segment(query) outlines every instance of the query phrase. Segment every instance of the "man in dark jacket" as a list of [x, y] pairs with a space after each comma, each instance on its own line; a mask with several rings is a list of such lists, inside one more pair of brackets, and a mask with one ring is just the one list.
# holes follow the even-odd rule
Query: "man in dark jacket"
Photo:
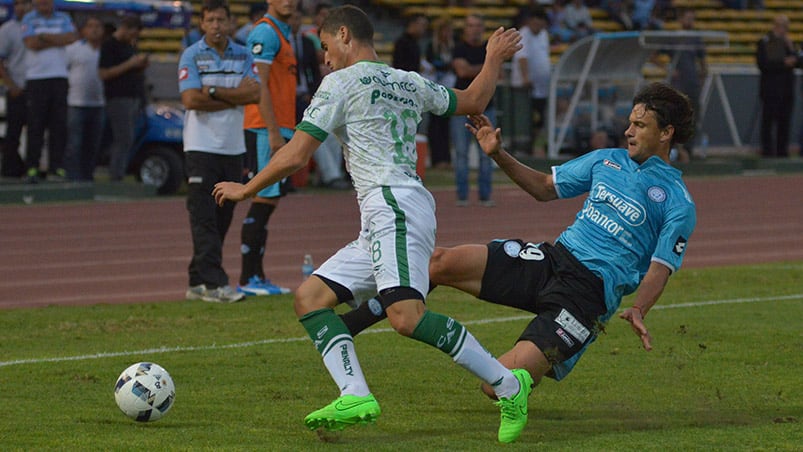
[[395, 41], [394, 45], [392, 61], [392, 67], [408, 71], [420, 72], [421, 56], [421, 50], [419, 42], [426, 34], [429, 22], [426, 16], [422, 14], [414, 14], [407, 19], [405, 26], [405, 32]]
[[767, 157], [788, 157], [788, 148], [790, 125], [794, 104], [794, 69], [798, 61], [794, 45], [788, 36], [789, 20], [786, 15], [777, 15], [773, 23], [773, 29], [760, 39], [757, 45], [757, 63], [761, 72], [760, 83], [760, 97], [762, 104], [761, 134], [762, 156]]

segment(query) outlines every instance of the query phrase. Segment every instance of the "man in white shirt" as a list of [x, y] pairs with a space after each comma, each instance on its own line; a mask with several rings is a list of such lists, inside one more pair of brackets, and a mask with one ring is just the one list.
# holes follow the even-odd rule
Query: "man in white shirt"
[[0, 164], [0, 174], [5, 177], [19, 177], [24, 174], [25, 167], [18, 150], [22, 129], [27, 121], [27, 114], [25, 90], [25, 47], [22, 40], [21, 18], [31, 10], [31, 0], [14, 0], [14, 16], [3, 24], [0, 28], [0, 78], [5, 86], [6, 110], [7, 124], [5, 142], [2, 148], [2, 160]]
[[63, 166], [63, 159], [66, 142], [68, 75], [65, 47], [77, 39], [77, 33], [69, 15], [63, 12], [54, 10], [54, 0], [33, 0], [34, 10], [26, 14], [22, 20], [22, 35], [26, 50], [26, 80], [28, 110], [27, 114], [28, 122], [26, 156], [28, 183], [38, 183], [40, 161], [46, 133], [48, 134], [48, 171], [51, 178], [62, 181], [66, 176], [66, 171]]
[[102, 22], [96, 16], [89, 16], [80, 27], [82, 39], [71, 44], [66, 49], [69, 74], [68, 107], [68, 138], [65, 156], [65, 167], [68, 179], [79, 181], [92, 181], [100, 145], [104, 123], [105, 111], [104, 87], [98, 72], [98, 63], [104, 31]]
[[524, 147], [525, 153], [530, 154], [533, 150], [533, 146], [544, 124], [547, 99], [549, 94], [549, 89], [551, 69], [549, 37], [547, 31], [548, 22], [546, 13], [539, 5], [525, 10], [520, 21], [523, 48], [514, 55], [513, 60], [511, 78], [511, 84], [523, 97], [526, 92], [530, 100], [532, 115], [532, 129], [528, 136], [528, 141]]

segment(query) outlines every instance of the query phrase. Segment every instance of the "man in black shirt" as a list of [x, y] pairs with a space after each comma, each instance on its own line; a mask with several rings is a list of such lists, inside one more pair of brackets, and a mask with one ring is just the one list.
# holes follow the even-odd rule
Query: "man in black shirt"
[[[482, 38], [485, 28], [482, 16], [471, 14], [466, 17], [462, 38], [455, 46], [453, 53], [452, 65], [457, 77], [455, 89], [466, 89], [479, 72], [485, 59], [485, 43]], [[450, 126], [455, 153], [455, 158], [453, 162], [457, 192], [457, 206], [467, 206], [469, 186], [468, 181], [469, 170], [468, 165], [468, 153], [470, 144], [473, 140], [473, 135], [465, 128], [466, 117], [453, 116]], [[492, 168], [492, 163], [490, 158], [478, 149], [479, 166], [478, 183], [480, 205], [490, 207], [494, 205], [491, 198]], [[495, 120], [495, 111], [492, 98], [484, 113], [493, 123]]]
[[789, 18], [784, 15], [779, 15], [774, 18], [773, 29], [762, 38], [757, 45], [757, 63], [761, 72], [760, 83], [760, 96], [762, 103], [761, 133], [762, 155], [766, 157], [788, 157], [788, 148], [790, 125], [794, 104], [794, 69], [797, 63], [797, 53], [793, 44], [788, 35], [789, 27]]
[[128, 163], [129, 152], [134, 140], [134, 132], [137, 116], [144, 106], [145, 90], [145, 81], [144, 70], [149, 65], [148, 55], [138, 53], [135, 44], [143, 27], [137, 15], [125, 15], [112, 36], [102, 44], [99, 59], [99, 74], [104, 83], [107, 116], [112, 132], [112, 143], [109, 151], [110, 157], [109, 170], [111, 181], [119, 181], [124, 177]]
[[398, 38], [394, 44], [392, 63], [392, 67], [400, 69], [415, 72], [420, 72], [421, 56], [421, 49], [419, 45], [419, 40], [425, 36], [428, 26], [428, 18], [422, 14], [414, 14], [408, 18], [405, 27], [405, 32]]

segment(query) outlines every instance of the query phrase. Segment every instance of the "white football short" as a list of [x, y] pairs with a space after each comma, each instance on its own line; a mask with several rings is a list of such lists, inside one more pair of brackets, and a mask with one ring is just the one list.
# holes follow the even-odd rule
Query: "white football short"
[[407, 287], [417, 290], [424, 298], [429, 290], [428, 264], [435, 247], [436, 224], [434, 199], [425, 187], [381, 187], [373, 190], [360, 202], [361, 220], [361, 230], [357, 239], [342, 248], [320, 266], [314, 273], [340, 284], [351, 291], [356, 305], [371, 298], [384, 289], [398, 287]]

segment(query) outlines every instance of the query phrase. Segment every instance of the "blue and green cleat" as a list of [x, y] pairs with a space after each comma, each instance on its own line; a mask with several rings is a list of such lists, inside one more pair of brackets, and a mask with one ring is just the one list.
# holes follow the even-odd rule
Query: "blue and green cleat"
[[344, 395], [336, 399], [328, 405], [309, 414], [304, 421], [305, 425], [311, 430], [315, 430], [323, 428], [329, 431], [339, 431], [356, 424], [370, 424], [375, 422], [381, 413], [380, 406], [372, 394], [363, 397], [351, 395]]

